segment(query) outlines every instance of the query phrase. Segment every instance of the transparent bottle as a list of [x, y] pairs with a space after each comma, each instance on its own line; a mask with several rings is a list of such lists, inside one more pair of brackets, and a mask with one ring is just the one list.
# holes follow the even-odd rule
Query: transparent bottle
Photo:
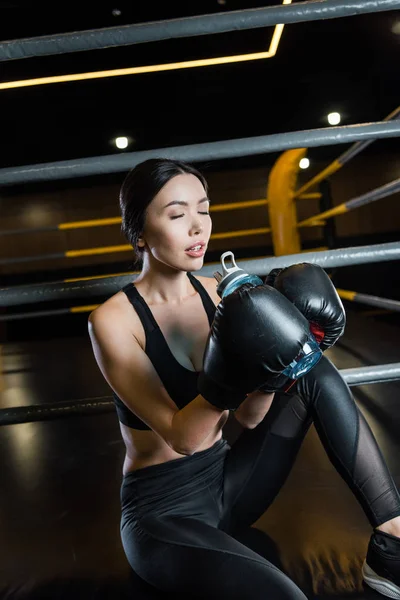
[[[232, 293], [243, 284], [248, 283], [256, 286], [265, 284], [260, 277], [248, 273], [236, 265], [234, 255], [230, 250], [221, 255], [222, 274], [218, 271], [214, 272], [214, 276], [218, 283], [217, 290], [218, 295], [223, 298]], [[319, 361], [322, 356], [322, 352], [312, 332], [310, 330], [308, 338], [299, 354], [284, 370], [283, 374], [294, 380], [298, 379], [308, 372]], [[225, 261], [228, 256], [231, 260], [234, 267], [227, 267]]]

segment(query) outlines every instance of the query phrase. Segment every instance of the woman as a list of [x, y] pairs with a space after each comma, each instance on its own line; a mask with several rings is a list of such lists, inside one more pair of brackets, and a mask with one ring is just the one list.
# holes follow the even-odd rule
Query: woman
[[[329, 458], [351, 488], [374, 528], [363, 576], [377, 589], [394, 591], [400, 599], [400, 497], [371, 432], [338, 371], [325, 357], [291, 389], [291, 394], [252, 392], [234, 414], [244, 430], [230, 447], [221, 434], [230, 412], [216, 407], [198, 394], [197, 383], [208, 336], [219, 299], [214, 278], [194, 277], [191, 272], [201, 269], [212, 230], [207, 185], [203, 175], [186, 163], [164, 159], [151, 159], [136, 166], [127, 176], [119, 192], [123, 231], [143, 263], [137, 278], [90, 314], [89, 331], [97, 364], [112, 389], [127, 453], [123, 464], [121, 537], [126, 555], [134, 571], [153, 586], [163, 590], [216, 599], [225, 594], [233, 600], [250, 597], [254, 600], [269, 597], [275, 600], [306, 598], [299, 588], [276, 567], [235, 539], [235, 532], [254, 523], [268, 508], [284, 483], [310, 424], [314, 423]], [[397, 559], [388, 564], [388, 554]]]

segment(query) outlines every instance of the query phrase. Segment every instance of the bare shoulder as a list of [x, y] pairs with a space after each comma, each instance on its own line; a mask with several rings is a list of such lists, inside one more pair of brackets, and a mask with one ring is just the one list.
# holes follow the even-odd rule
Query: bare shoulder
[[195, 275], [196, 279], [198, 279], [207, 291], [210, 296], [214, 302], [216, 306], [220, 303], [221, 299], [217, 293], [217, 280], [213, 277], [207, 277]]
[[104, 320], [117, 317], [123, 318], [126, 311], [124, 297], [126, 298], [126, 295], [120, 291], [115, 294], [109, 298], [104, 302], [98, 306], [90, 313], [88, 318], [89, 322], [93, 323], [97, 321]]
[[115, 333], [120, 332], [136, 338], [140, 345], [143, 345], [143, 328], [136, 312], [133, 308], [129, 300], [124, 292], [120, 291], [109, 298], [90, 313], [88, 319], [89, 332], [94, 332], [95, 328], [104, 330], [111, 329]]

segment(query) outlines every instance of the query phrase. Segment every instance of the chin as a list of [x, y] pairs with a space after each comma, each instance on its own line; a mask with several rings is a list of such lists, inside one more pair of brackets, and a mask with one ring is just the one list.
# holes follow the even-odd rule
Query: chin
[[188, 272], [195, 272], [203, 268], [204, 258], [203, 260], [203, 256], [201, 259], [193, 260], [188, 261], [183, 264], [177, 264], [179, 263], [172, 264], [170, 265], [174, 268], [179, 271]]
[[188, 258], [189, 265], [186, 269], [186, 270], [193, 271], [197, 271], [203, 268], [205, 256], [194, 259], [192, 258]]
[[197, 265], [196, 263], [189, 269], [187, 270], [194, 271], [198, 271], [202, 269], [203, 267], [204, 261], [203, 257], [202, 259], [199, 259], [199, 263]]

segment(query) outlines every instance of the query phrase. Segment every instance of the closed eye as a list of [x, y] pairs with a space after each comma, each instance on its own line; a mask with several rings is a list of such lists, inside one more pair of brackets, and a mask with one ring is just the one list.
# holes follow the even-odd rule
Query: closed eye
[[[181, 214], [181, 215], [170, 217], [171, 220], [177, 219], [183, 217], [184, 215], [185, 214]], [[211, 213], [207, 212], [200, 212], [199, 210], [199, 214], [205, 215], [209, 215]]]

